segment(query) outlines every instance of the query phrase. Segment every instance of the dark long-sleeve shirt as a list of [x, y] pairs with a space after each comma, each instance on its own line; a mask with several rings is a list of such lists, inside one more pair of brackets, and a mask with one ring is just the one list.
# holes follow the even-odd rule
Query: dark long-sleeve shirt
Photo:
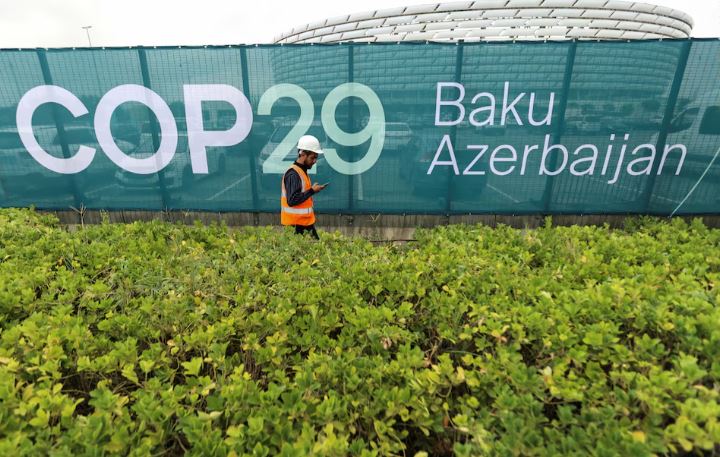
[[[289, 206], [295, 206], [305, 201], [315, 193], [311, 188], [303, 192], [302, 189], [302, 178], [295, 169], [291, 168], [284, 174], [284, 182], [287, 201]], [[294, 163], [307, 173], [307, 168], [303, 165], [296, 162]]]

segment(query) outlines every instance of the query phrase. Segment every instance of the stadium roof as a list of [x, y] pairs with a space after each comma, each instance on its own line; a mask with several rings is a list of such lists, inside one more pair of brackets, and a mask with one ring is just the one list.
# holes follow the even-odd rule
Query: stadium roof
[[330, 18], [297, 27], [274, 38], [274, 43], [328, 43], [349, 41], [360, 42], [436, 41], [489, 41], [582, 39], [587, 40], [627, 40], [689, 37], [693, 24], [692, 18], [682, 11], [646, 3], [615, 0], [477, 0], [415, 5], [356, 13]]

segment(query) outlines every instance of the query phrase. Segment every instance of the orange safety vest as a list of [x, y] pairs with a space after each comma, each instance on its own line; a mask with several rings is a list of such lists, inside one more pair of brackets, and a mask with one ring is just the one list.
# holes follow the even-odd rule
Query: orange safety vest
[[[285, 176], [284, 174], [281, 183], [282, 192], [281, 195], [281, 225], [297, 225], [306, 226], [313, 225], [316, 219], [313, 208], [313, 201], [312, 197], [295, 206], [288, 205], [284, 180]], [[297, 165], [294, 164], [290, 167], [295, 170], [301, 178], [302, 186], [302, 193], [311, 188], [311, 182], [307, 174]]]

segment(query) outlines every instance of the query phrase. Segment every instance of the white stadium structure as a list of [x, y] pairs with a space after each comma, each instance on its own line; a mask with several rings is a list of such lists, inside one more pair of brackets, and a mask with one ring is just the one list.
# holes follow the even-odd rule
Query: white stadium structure
[[478, 0], [406, 6], [351, 14], [325, 19], [297, 27], [274, 38], [274, 43], [398, 42], [407, 41], [496, 41], [531, 40], [535, 41], [576, 39], [583, 40], [626, 40], [680, 38], [688, 38], [693, 25], [692, 17], [681, 11], [647, 3], [612, 0]]

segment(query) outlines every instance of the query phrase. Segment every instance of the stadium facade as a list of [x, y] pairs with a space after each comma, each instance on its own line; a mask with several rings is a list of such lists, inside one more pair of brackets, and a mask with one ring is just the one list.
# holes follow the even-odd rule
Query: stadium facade
[[693, 23], [692, 18], [682, 11], [647, 3], [612, 0], [479, 0], [404, 6], [344, 15], [298, 26], [274, 38], [274, 43], [398, 42], [407, 41], [511, 41], [515, 40], [536, 41], [577, 39], [582, 40], [627, 40], [681, 38], [689, 38]]

